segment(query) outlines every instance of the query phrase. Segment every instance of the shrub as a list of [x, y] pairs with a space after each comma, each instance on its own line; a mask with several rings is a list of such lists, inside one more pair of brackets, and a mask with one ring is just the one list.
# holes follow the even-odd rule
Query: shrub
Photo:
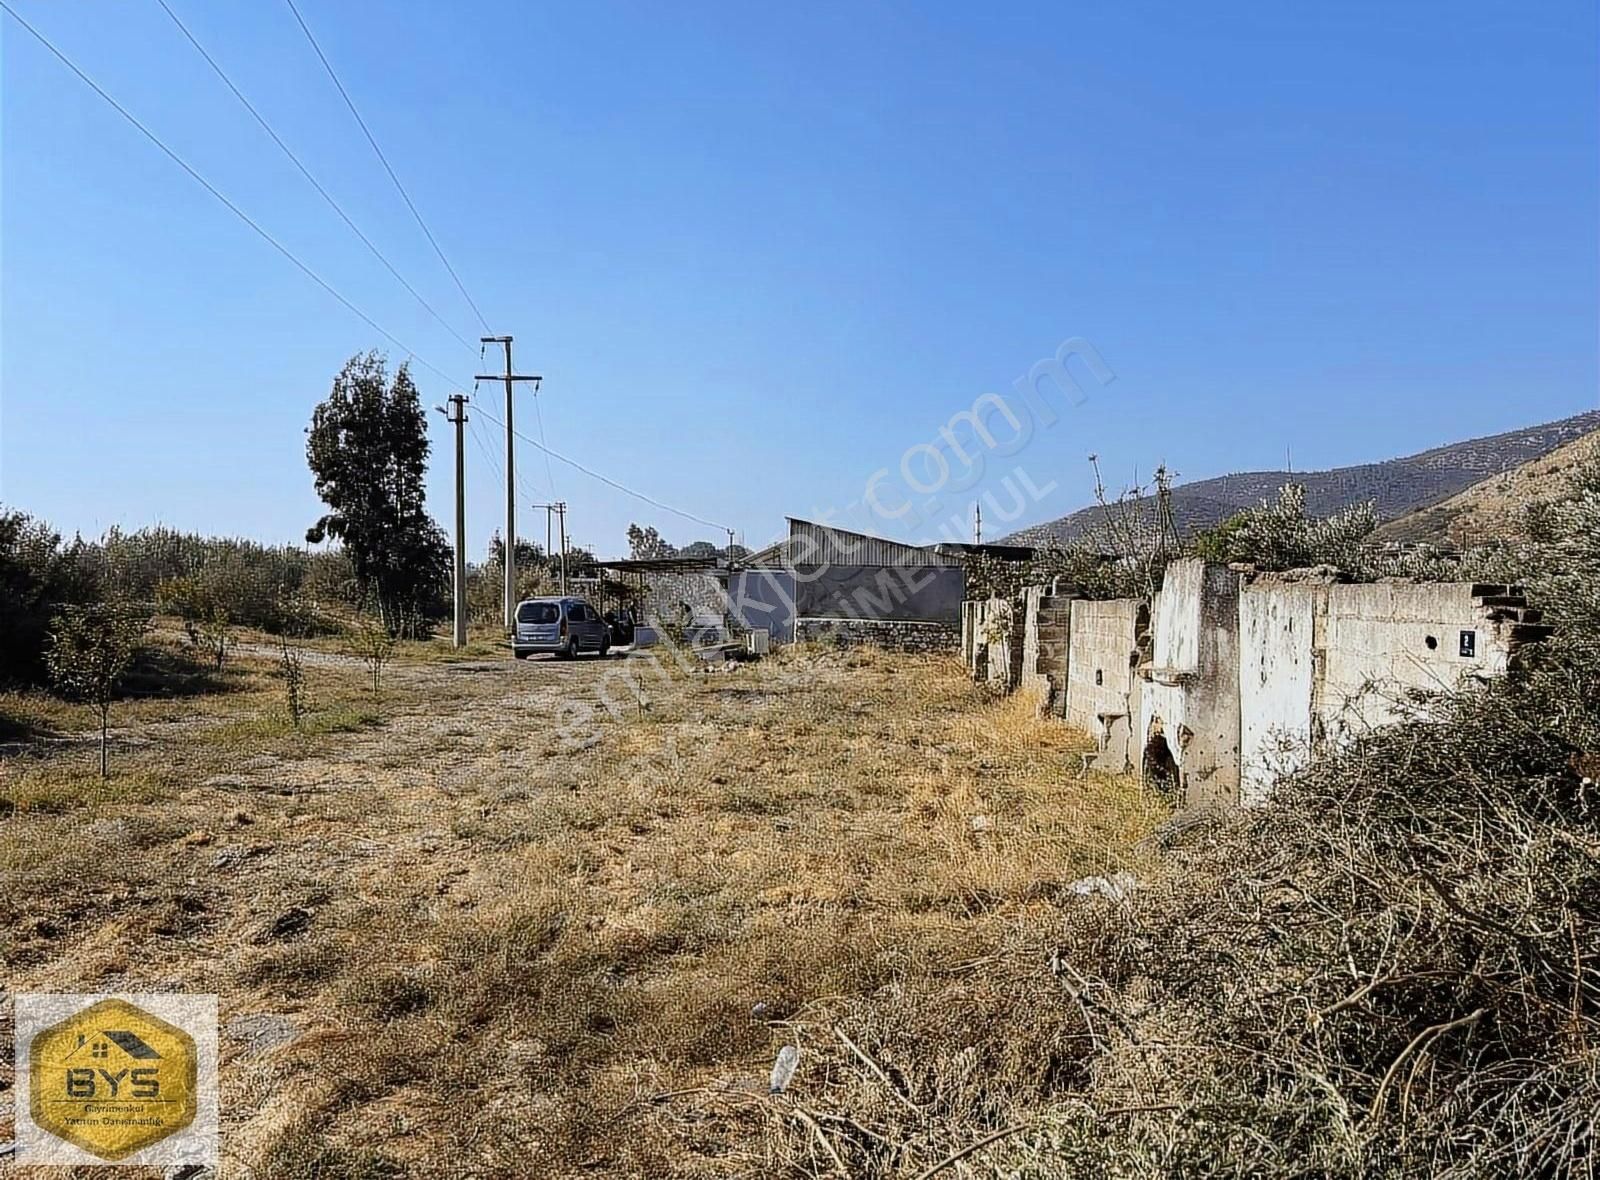
[[1239, 512], [1195, 538], [1195, 552], [1212, 561], [1249, 563], [1262, 570], [1277, 571], [1326, 564], [1351, 573], [1360, 569], [1366, 564], [1368, 538], [1378, 524], [1375, 508], [1370, 502], [1350, 506], [1325, 518], [1307, 517], [1305, 486], [1291, 483], [1280, 488], [1277, 499]]
[[63, 696], [95, 705], [100, 717], [100, 770], [103, 778], [108, 774], [108, 737], [110, 705], [140, 645], [149, 622], [149, 614], [128, 602], [116, 601], [85, 607], [67, 607], [54, 618], [47, 639], [46, 656], [50, 677]]

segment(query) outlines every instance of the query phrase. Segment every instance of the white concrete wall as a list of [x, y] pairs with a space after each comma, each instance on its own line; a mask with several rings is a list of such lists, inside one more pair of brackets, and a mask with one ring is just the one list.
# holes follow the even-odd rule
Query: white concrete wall
[[1174, 562], [1167, 567], [1161, 591], [1156, 594], [1153, 603], [1153, 667], [1164, 672], [1179, 674], [1197, 672], [1200, 659], [1201, 607], [1206, 564], [1193, 559]]
[[[1402, 714], [1406, 690], [1451, 691], [1469, 676], [1501, 676], [1508, 666], [1508, 650], [1472, 597], [1470, 583], [1339, 585], [1328, 587], [1324, 682], [1317, 711], [1326, 737], [1333, 740], [1391, 722]], [[1472, 633], [1474, 654], [1466, 658], [1460, 654], [1462, 632]]]
[[1223, 566], [1187, 558], [1169, 565], [1153, 605], [1154, 627], [1151, 667], [1142, 689], [1139, 735], [1141, 753], [1153, 733], [1161, 733], [1179, 769], [1182, 799], [1190, 806], [1237, 802], [1239, 792], [1241, 719], [1239, 689], [1239, 575]]
[[1241, 766], [1240, 803], [1247, 804], [1262, 802], [1278, 776], [1305, 763], [1312, 746], [1316, 664], [1313, 647], [1316, 610], [1325, 597], [1324, 587], [1307, 585], [1278, 584], [1244, 587], [1239, 602]]

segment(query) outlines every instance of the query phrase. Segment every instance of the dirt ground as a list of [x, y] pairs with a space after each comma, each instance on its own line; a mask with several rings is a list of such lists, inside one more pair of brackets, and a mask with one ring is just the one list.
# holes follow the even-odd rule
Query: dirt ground
[[[12, 1138], [9, 992], [186, 991], [219, 995], [224, 1175], [272, 1180], [404, 1176], [918, 1175], [943, 1161], [942, 1175], [994, 1175], [990, 1148], [950, 1161], [951, 1144], [975, 1144], [1059, 1089], [1077, 1012], [1048, 974], [1049, 944], [1079, 878], [1140, 868], [1139, 842], [1167, 815], [1163, 802], [1127, 780], [1082, 775], [1082, 735], [972, 686], [955, 660], [803, 648], [714, 671], [637, 658], [512, 662], [482, 643], [462, 662], [437, 647], [408, 649], [385, 673], [379, 702], [360, 663], [331, 651], [308, 656], [311, 714], [290, 726], [265, 642], [239, 649], [229, 669], [114, 709], [110, 781], [100, 783], [92, 713], [36, 697], [0, 697], [0, 959], [7, 996], [0, 1010], [0, 1143]], [[884, 1119], [834, 1113], [831, 1094], [870, 1087]], [[799, 1066], [785, 1094], [769, 1095], [768, 1077], [783, 1046], [799, 1048]]]

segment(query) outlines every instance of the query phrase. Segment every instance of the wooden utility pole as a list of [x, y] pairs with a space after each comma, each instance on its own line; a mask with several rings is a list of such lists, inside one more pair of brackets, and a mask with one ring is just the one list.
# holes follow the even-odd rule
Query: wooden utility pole
[[455, 538], [453, 571], [454, 647], [460, 649], [466, 646], [467, 637], [465, 509], [464, 448], [463, 428], [466, 422], [465, 406], [468, 399], [460, 394], [453, 394], [447, 399], [450, 408], [436, 407], [455, 428]]
[[517, 602], [516, 581], [515, 481], [514, 464], [513, 389], [516, 382], [533, 382], [536, 395], [542, 378], [537, 375], [515, 375], [512, 366], [512, 336], [481, 336], [482, 344], [500, 343], [504, 350], [504, 374], [476, 374], [476, 380], [500, 380], [504, 382], [505, 396], [505, 428], [506, 520], [504, 574], [504, 626], [509, 630], [513, 625]]

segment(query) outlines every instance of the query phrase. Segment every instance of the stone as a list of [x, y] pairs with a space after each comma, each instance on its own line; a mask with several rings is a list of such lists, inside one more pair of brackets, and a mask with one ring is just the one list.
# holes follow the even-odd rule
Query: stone
[[268, 1013], [256, 1013], [236, 1016], [227, 1021], [222, 1030], [225, 1037], [242, 1045], [244, 1056], [257, 1056], [291, 1043], [298, 1038], [300, 1031], [297, 1025], [287, 1017]]

